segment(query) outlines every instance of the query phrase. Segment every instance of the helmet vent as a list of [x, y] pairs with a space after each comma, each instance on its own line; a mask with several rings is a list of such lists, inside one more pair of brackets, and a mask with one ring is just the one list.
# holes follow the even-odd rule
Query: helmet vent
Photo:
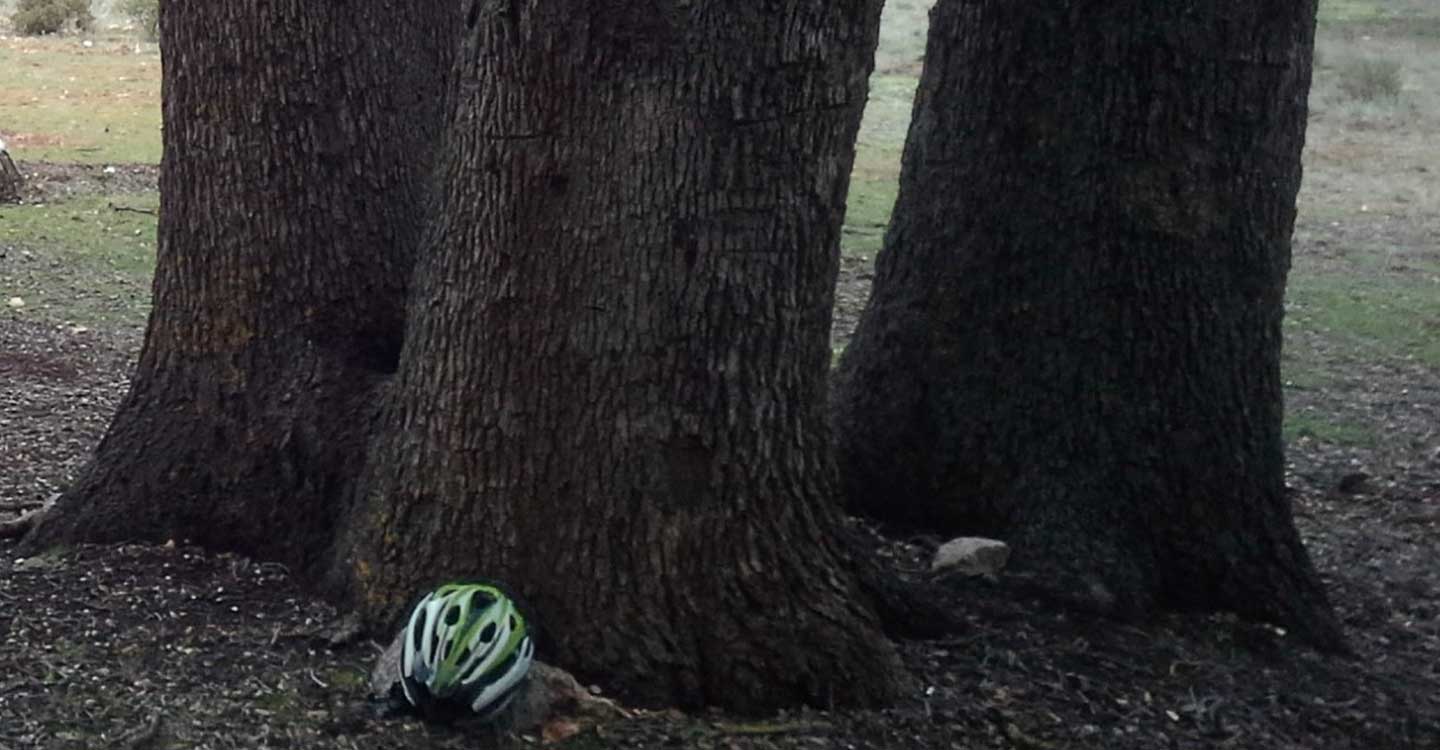
[[[479, 641], [487, 644], [493, 641], [496, 633], [496, 624], [492, 622], [486, 624], [479, 633], [478, 637]], [[513, 628], [513, 617], [512, 619], [512, 630]]]

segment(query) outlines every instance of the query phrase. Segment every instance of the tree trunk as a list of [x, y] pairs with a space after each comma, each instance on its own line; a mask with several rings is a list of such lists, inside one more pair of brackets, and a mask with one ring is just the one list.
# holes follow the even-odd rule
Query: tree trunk
[[18, 169], [4, 146], [3, 141], [0, 141], [0, 202], [12, 202], [20, 199], [24, 183], [23, 176]]
[[844, 491], [855, 508], [888, 519], [998, 536], [1014, 543], [1015, 560], [1068, 599], [1120, 614], [1154, 608], [1227, 609], [1284, 624], [1317, 645], [1340, 648], [1343, 639], [1295, 529], [1284, 493], [1280, 361], [1282, 312], [1306, 115], [1316, 3], [1243, 0], [1102, 3], [941, 0], [933, 13], [928, 52], [904, 159], [900, 194], [866, 311], [840, 366], [835, 402]]
[[372, 622], [391, 624], [417, 588], [449, 576], [486, 575], [510, 582], [531, 605], [548, 635], [545, 656], [644, 704], [720, 705], [751, 712], [796, 703], [875, 704], [896, 696], [900, 666], [837, 543], [832, 454], [824, 405], [830, 319], [842, 210], [877, 29], [879, 4], [794, 0], [764, 4], [524, 0], [508, 4], [479, 3], [471, 13], [472, 35], [459, 61], [461, 97], [442, 169], [446, 193], [418, 273], [393, 410], [373, 452], [369, 510], [352, 529], [357, 551], [338, 574], [353, 577]]
[[349, 478], [359, 472], [377, 388], [394, 369], [402, 334], [405, 288], [420, 224], [421, 185], [442, 119], [443, 75], [460, 40], [459, 8], [451, 2], [338, 4], [289, 0], [239, 0], [221, 3], [164, 3], [164, 151], [154, 307], [133, 384], [89, 467], [26, 543], [32, 548], [57, 542], [177, 538], [306, 566], [323, 557]]

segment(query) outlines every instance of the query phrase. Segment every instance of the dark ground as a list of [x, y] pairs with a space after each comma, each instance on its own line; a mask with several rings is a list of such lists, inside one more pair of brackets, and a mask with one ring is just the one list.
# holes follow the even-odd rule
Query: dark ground
[[[1386, 423], [1386, 433], [1408, 437], [1357, 450], [1301, 439], [1291, 446], [1296, 517], [1357, 653], [1356, 659], [1322, 658], [1274, 629], [1224, 615], [1168, 616], [1136, 626], [1062, 612], [1017, 594], [1005, 579], [946, 581], [947, 603], [967, 624], [953, 638], [902, 644], [916, 683], [911, 697], [884, 712], [804, 711], [760, 721], [724, 716], [649, 712], [582, 731], [556, 747], [832, 748], [1440, 748], [1440, 457], [1414, 435], [1435, 434], [1440, 373], [1407, 365], [1367, 368], [1357, 391], [1289, 393], [1292, 401]], [[461, 731], [372, 718], [365, 704], [365, 674], [378, 651], [366, 641], [331, 649], [326, 641], [338, 614], [297, 587], [282, 567], [191, 549], [180, 540], [177, 545], [63, 548], [31, 559], [17, 560], [12, 541], [0, 541], [0, 748], [460, 748], [489, 742]], [[70, 480], [103, 432], [139, 343], [134, 336], [65, 329], [0, 311], [0, 521], [40, 504]], [[922, 578], [936, 539], [890, 539], [870, 530], [879, 550], [902, 576]], [[864, 263], [845, 263], [838, 324], [848, 332], [868, 284]], [[1385, 396], [1402, 390], [1425, 409], [1397, 412]], [[532, 745], [542, 738], [524, 736], [509, 741]], [[1297, 233], [1297, 253], [1306, 252], [1303, 231]]]

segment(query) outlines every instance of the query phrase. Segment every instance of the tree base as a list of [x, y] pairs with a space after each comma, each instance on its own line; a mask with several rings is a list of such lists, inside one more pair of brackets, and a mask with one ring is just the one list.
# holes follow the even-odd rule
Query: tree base
[[24, 178], [6, 150], [0, 144], [0, 202], [19, 202], [24, 184]]

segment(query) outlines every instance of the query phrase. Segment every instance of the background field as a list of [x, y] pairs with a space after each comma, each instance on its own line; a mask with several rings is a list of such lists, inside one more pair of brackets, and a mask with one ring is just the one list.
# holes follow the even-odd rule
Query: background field
[[[1436, 373], [1440, 371], [1440, 156], [1432, 135], [1440, 131], [1440, 3], [1423, 0], [1325, 0], [1321, 7], [1311, 114], [1288, 308], [1285, 371], [1290, 406], [1287, 435], [1346, 453], [1345, 461], [1385, 465], [1439, 462]], [[0, 207], [0, 297], [23, 299], [24, 308], [7, 307], [3, 314], [71, 327], [98, 328], [133, 337], [143, 326], [147, 307], [155, 216], [123, 209], [153, 210], [158, 202], [151, 168], [160, 160], [159, 52], [102, 3], [95, 3], [100, 21], [93, 34], [40, 38], [0, 37], [0, 138], [37, 179], [33, 204]], [[890, 0], [885, 11], [882, 40], [855, 167], [847, 219], [835, 345], [842, 348], [868, 292], [869, 268], [880, 245], [894, 198], [911, 103], [923, 54], [929, 0]], [[2, 0], [0, 16], [7, 19], [11, 0]]]

